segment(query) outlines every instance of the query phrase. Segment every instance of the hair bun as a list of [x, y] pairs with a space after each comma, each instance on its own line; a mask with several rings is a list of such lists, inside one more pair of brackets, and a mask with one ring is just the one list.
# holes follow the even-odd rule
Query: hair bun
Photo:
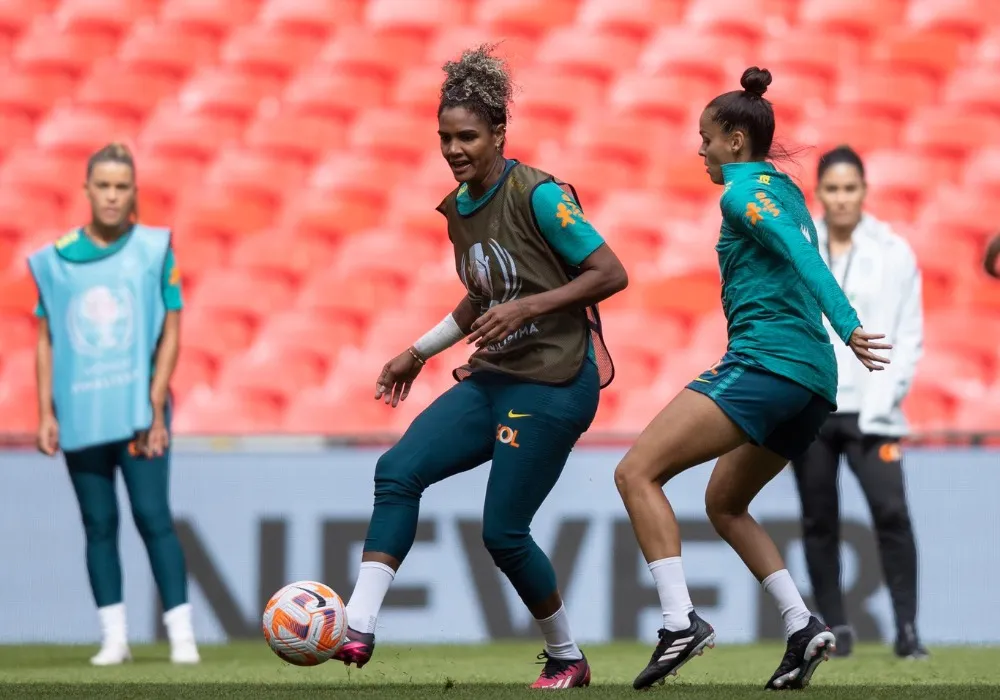
[[741, 78], [741, 85], [745, 91], [758, 97], [762, 97], [773, 80], [770, 71], [753, 66], [745, 70]]

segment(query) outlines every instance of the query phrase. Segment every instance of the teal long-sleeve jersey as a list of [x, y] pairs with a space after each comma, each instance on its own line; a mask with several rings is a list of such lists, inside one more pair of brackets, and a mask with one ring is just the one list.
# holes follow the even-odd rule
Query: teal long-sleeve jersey
[[763, 369], [801, 384], [836, 405], [838, 377], [835, 352], [821, 318], [825, 315], [842, 342], [847, 343], [861, 321], [819, 254], [816, 231], [801, 191], [791, 179], [766, 161], [722, 165], [725, 187], [721, 202], [723, 220], [717, 248], [722, 279], [722, 303], [728, 326], [729, 351]]

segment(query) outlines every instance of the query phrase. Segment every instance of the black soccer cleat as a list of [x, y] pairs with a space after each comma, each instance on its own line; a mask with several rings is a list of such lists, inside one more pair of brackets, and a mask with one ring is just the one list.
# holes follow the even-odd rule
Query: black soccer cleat
[[805, 628], [794, 633], [788, 640], [785, 654], [777, 670], [765, 686], [765, 690], [787, 690], [802, 689], [808, 686], [812, 676], [819, 664], [828, 658], [828, 653], [835, 651], [835, 636], [826, 626], [813, 616]]
[[714, 629], [693, 611], [689, 615], [690, 625], [686, 630], [672, 631], [662, 628], [658, 631], [659, 640], [648, 665], [636, 678], [633, 684], [634, 689], [646, 689], [656, 683], [664, 683], [667, 675], [676, 675], [678, 670], [693, 657], [703, 655], [705, 647], [713, 648], [715, 644], [715, 636]]
[[902, 659], [919, 660], [924, 660], [929, 657], [929, 653], [926, 648], [922, 645], [916, 632], [914, 625], [907, 623], [898, 631], [894, 647], [894, 652], [896, 656]]

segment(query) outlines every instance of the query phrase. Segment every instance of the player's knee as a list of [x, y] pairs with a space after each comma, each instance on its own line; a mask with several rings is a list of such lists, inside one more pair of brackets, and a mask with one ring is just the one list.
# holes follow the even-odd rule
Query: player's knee
[[381, 455], [377, 462], [374, 478], [375, 486], [375, 498], [377, 502], [395, 498], [406, 499], [420, 498], [423, 488], [417, 476], [419, 465], [412, 454], [407, 455], [402, 453], [396, 446]]
[[643, 477], [643, 466], [640, 459], [629, 452], [622, 460], [616, 468], [614, 474], [614, 478], [615, 484], [620, 495], [623, 499], [627, 499], [630, 494], [644, 482], [648, 483], [648, 479]]
[[529, 554], [531, 541], [529, 532], [522, 532], [503, 523], [486, 517], [483, 524], [482, 539], [485, 547], [492, 557], [495, 564], [502, 570], [509, 568], [521, 559]]
[[83, 521], [86, 538], [91, 542], [111, 540], [116, 540], [118, 535], [119, 519], [117, 509], [103, 509], [101, 510], [86, 510], [83, 514]]
[[168, 507], [164, 504], [139, 504], [133, 507], [132, 514], [137, 529], [141, 537], [146, 540], [167, 536], [173, 533], [173, 521]]
[[707, 516], [717, 533], [722, 535], [730, 529], [735, 522], [747, 514], [746, 508], [741, 505], [734, 504], [731, 500], [709, 488], [705, 495], [705, 507]]
[[885, 531], [901, 531], [910, 529], [911, 525], [907, 505], [905, 499], [894, 499], [878, 505], [872, 511], [873, 520], [876, 530]]

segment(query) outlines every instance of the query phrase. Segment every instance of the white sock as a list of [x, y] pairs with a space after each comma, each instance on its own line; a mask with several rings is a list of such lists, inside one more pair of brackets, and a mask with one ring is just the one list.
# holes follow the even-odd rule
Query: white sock
[[163, 615], [163, 620], [170, 643], [175, 644], [182, 642], [189, 642], [194, 640], [194, 634], [192, 620], [192, 609], [190, 603], [185, 603], [174, 607], [167, 611]]
[[379, 562], [361, 562], [358, 578], [350, 599], [346, 607], [348, 623], [351, 628], [358, 632], [369, 634], [374, 633], [380, 608], [395, 576], [395, 571], [387, 565]]
[[809, 622], [811, 615], [789, 573], [785, 568], [770, 575], [761, 582], [765, 591], [773, 597], [784, 621], [786, 632], [786, 639], [796, 632], [806, 627]]
[[564, 606], [561, 606], [558, 611], [548, 618], [536, 620], [543, 635], [545, 643], [545, 651], [553, 658], [567, 660], [578, 660], [583, 658], [583, 654], [573, 639], [570, 629], [568, 617]]
[[98, 614], [102, 632], [102, 644], [127, 644], [126, 608], [123, 602], [98, 608]]
[[680, 556], [653, 561], [648, 564], [649, 569], [653, 577], [659, 597], [663, 616], [663, 627], [669, 631], [679, 631], [688, 629], [691, 624], [689, 615], [694, 609], [686, 583]]

